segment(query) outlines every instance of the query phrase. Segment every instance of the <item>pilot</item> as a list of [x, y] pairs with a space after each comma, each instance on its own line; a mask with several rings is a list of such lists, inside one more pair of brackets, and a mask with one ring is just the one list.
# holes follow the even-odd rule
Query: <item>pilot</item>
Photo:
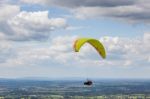
[[89, 86], [93, 84], [94, 83], [90, 80], [86, 80], [88, 81], [84, 82], [84, 86], [85, 85]]

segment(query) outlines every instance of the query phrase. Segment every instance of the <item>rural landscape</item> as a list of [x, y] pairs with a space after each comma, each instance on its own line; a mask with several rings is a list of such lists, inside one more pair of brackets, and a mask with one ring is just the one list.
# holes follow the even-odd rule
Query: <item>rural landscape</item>
[[74, 81], [66, 80], [61, 80], [63, 81], [55, 80], [51, 81], [29, 80], [2, 80], [1, 78], [0, 83], [0, 99], [149, 99], [150, 97], [150, 81], [148, 80], [130, 80], [126, 79], [122, 80], [113, 80], [107, 79], [99, 80], [95, 80], [95, 82], [93, 86], [84, 86], [82, 81], [80, 80], [72, 80]]

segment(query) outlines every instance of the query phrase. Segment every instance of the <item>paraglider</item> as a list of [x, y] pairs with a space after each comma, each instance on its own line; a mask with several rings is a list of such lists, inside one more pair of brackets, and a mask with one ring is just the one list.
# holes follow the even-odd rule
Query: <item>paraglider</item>
[[[94, 47], [102, 58], [105, 59], [106, 57], [106, 52], [104, 47], [102, 43], [98, 40], [91, 38], [81, 38], [77, 39], [74, 43], [74, 50], [75, 52], [79, 52], [80, 48], [86, 43], [88, 43]], [[90, 80], [88, 80], [84, 82], [84, 85], [90, 86], [94, 83]]]
[[88, 43], [94, 47], [102, 58], [106, 58], [106, 54], [105, 49], [102, 43], [99, 41], [95, 39], [89, 38], [80, 38], [76, 40], [74, 44], [74, 50], [75, 52], [79, 52], [80, 48], [86, 43]]
[[89, 86], [93, 84], [94, 83], [90, 80], [86, 80], [88, 81], [84, 82], [84, 86], [85, 85]]

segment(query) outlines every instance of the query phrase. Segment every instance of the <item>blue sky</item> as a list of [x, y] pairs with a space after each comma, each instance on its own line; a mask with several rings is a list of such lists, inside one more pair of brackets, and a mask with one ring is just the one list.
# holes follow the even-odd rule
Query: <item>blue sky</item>
[[[91, 0], [93, 1], [85, 0], [82, 1], [78, 0], [31, 0], [16, 0], [12, 2], [11, 0], [2, 0], [0, 3], [0, 70], [0, 78], [38, 77], [59, 78], [69, 77], [100, 78], [149, 78], [150, 64], [150, 48], [149, 44], [150, 40], [150, 26], [149, 24], [150, 20], [148, 0], [103, 0]], [[88, 37], [95, 38], [101, 41], [104, 45], [106, 49], [107, 54], [107, 58], [104, 60], [98, 55], [94, 48], [87, 44], [81, 49], [79, 53], [75, 53], [72, 47], [75, 40], [81, 37]]]

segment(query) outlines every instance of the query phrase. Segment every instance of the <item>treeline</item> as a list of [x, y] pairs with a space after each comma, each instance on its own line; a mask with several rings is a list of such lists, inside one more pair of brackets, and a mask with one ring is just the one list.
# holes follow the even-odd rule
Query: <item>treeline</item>
[[54, 95], [36, 95], [22, 96], [14, 96], [16, 95], [12, 96], [11, 95], [5, 96], [0, 96], [0, 99], [150, 99], [150, 95], [138, 94], [133, 94], [131, 95], [108, 95], [94, 96], [68, 96]]

